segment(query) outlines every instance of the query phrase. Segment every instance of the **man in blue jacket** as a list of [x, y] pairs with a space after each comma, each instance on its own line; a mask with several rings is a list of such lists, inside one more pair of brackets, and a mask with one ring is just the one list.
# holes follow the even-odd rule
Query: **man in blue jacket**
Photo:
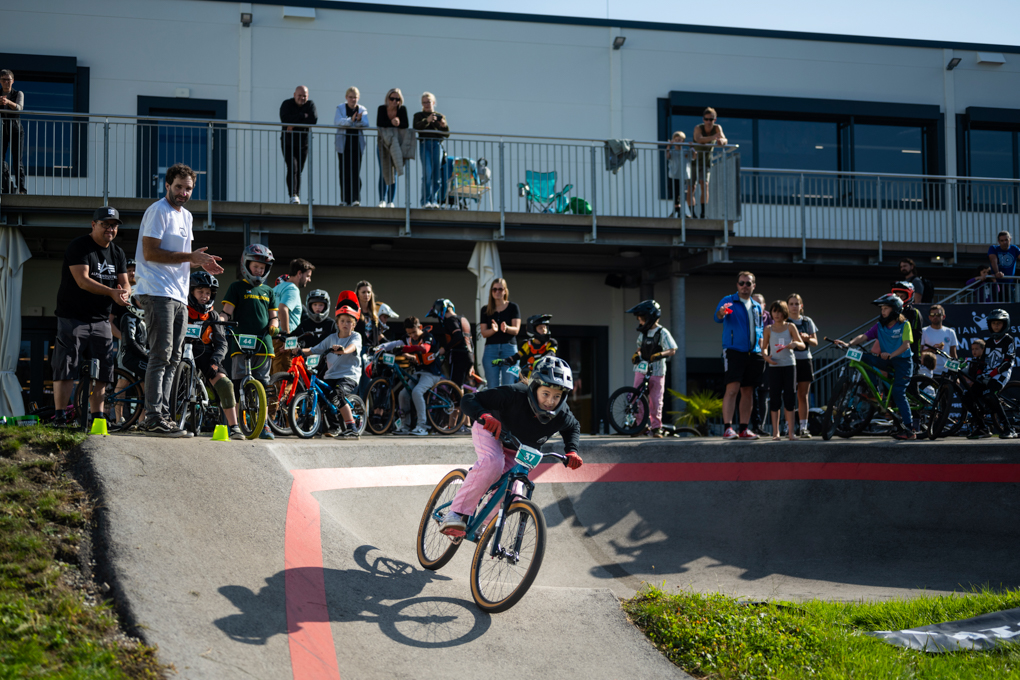
[[[763, 307], [751, 297], [755, 286], [755, 277], [751, 272], [743, 271], [738, 274], [738, 292], [724, 297], [716, 308], [714, 322], [723, 324], [724, 380], [726, 386], [723, 403], [724, 439], [756, 440], [759, 436], [748, 428], [753, 399], [753, 389], [758, 383], [764, 371], [765, 363], [761, 347], [763, 332]], [[732, 428], [736, 397], [739, 390], [740, 396], [740, 418], [738, 431]]]

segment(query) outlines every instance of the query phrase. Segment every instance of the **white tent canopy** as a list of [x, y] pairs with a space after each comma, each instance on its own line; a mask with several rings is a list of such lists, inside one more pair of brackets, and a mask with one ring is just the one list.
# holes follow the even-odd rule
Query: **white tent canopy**
[[7, 416], [24, 415], [24, 405], [21, 388], [15, 373], [20, 352], [21, 336], [21, 305], [23, 270], [24, 263], [31, 258], [31, 253], [20, 231], [12, 227], [0, 227], [0, 310], [2, 314], [0, 318], [0, 415]]
[[[488, 296], [491, 285], [494, 280], [503, 277], [498, 249], [494, 242], [477, 242], [468, 265], [469, 271], [476, 275], [477, 281], [475, 307], [475, 322], [480, 324], [482, 307], [488, 304]], [[485, 342], [484, 338], [478, 333], [478, 343], [475, 356], [477, 369], [480, 375], [485, 376], [482, 360]]]

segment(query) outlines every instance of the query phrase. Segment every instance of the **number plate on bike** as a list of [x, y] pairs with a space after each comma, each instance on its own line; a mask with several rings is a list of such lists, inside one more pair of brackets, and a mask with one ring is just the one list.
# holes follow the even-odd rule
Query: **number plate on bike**
[[860, 349], [852, 348], [847, 351], [846, 356], [848, 360], [855, 361], [860, 361], [863, 356], [863, 351]]
[[950, 371], [956, 372], [961, 370], [961, 365], [959, 361], [955, 360], [949, 360], [946, 364], [946, 368]]
[[515, 457], [516, 462], [529, 469], [533, 469], [541, 462], [543, 457], [540, 451], [522, 444]]
[[307, 368], [316, 368], [319, 363], [320, 359], [320, 355], [309, 355], [305, 361]]
[[647, 373], [649, 369], [649, 365], [647, 361], [642, 361], [635, 365], [634, 370], [635, 373]]
[[384, 353], [382, 356], [382, 363], [385, 365], [392, 366], [395, 362], [395, 355], [388, 353]]
[[200, 324], [188, 324], [186, 328], [186, 332], [185, 337], [190, 338], [198, 339], [201, 337], [202, 325]]
[[254, 335], [241, 334], [237, 336], [238, 344], [241, 349], [255, 349], [258, 344], [258, 337]]
[[298, 341], [296, 337], [287, 337], [284, 343], [284, 350], [292, 350], [298, 348]]
[[521, 370], [519, 366], [514, 365], [506, 369], [508, 373], [509, 373], [515, 377], [520, 377]]

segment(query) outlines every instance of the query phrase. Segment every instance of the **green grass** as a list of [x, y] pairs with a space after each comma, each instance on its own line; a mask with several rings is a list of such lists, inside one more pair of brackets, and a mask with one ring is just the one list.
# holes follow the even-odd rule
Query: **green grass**
[[666, 593], [654, 587], [647, 587], [623, 605], [632, 620], [672, 662], [694, 676], [725, 680], [829, 678], [939, 680], [976, 680], [1020, 678], [1020, 645], [1011, 645], [990, 651], [931, 654], [898, 647], [862, 634], [867, 631], [902, 629], [968, 618], [984, 613], [1020, 607], [1020, 590], [997, 592], [988, 590], [957, 595], [919, 597], [915, 599], [866, 603], [811, 601], [800, 603], [775, 602], [748, 604], [720, 594]]
[[78, 548], [86, 536], [91, 508], [89, 499], [79, 485], [64, 473], [70, 452], [86, 438], [74, 430], [37, 427], [0, 427], [0, 678], [163, 678], [164, 670], [157, 661], [154, 649], [119, 636], [118, 622], [108, 602], [91, 600], [85, 590], [75, 586]]

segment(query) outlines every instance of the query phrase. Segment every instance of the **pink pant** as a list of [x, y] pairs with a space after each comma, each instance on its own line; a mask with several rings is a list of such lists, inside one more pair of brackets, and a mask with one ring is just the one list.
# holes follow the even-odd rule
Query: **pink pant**
[[475, 465], [469, 470], [465, 480], [451, 505], [452, 510], [466, 516], [473, 515], [481, 498], [489, 488], [503, 474], [515, 465], [514, 457], [515, 453], [510, 451], [505, 452], [501, 443], [485, 430], [481, 424], [476, 422], [471, 429], [473, 442], [477, 458]]
[[[661, 416], [662, 412], [664, 393], [664, 376], [654, 376], [650, 376], [649, 391], [650, 419], [650, 428], [657, 429], [662, 426]], [[636, 388], [641, 386], [644, 376], [640, 373], [634, 373], [634, 387]]]

